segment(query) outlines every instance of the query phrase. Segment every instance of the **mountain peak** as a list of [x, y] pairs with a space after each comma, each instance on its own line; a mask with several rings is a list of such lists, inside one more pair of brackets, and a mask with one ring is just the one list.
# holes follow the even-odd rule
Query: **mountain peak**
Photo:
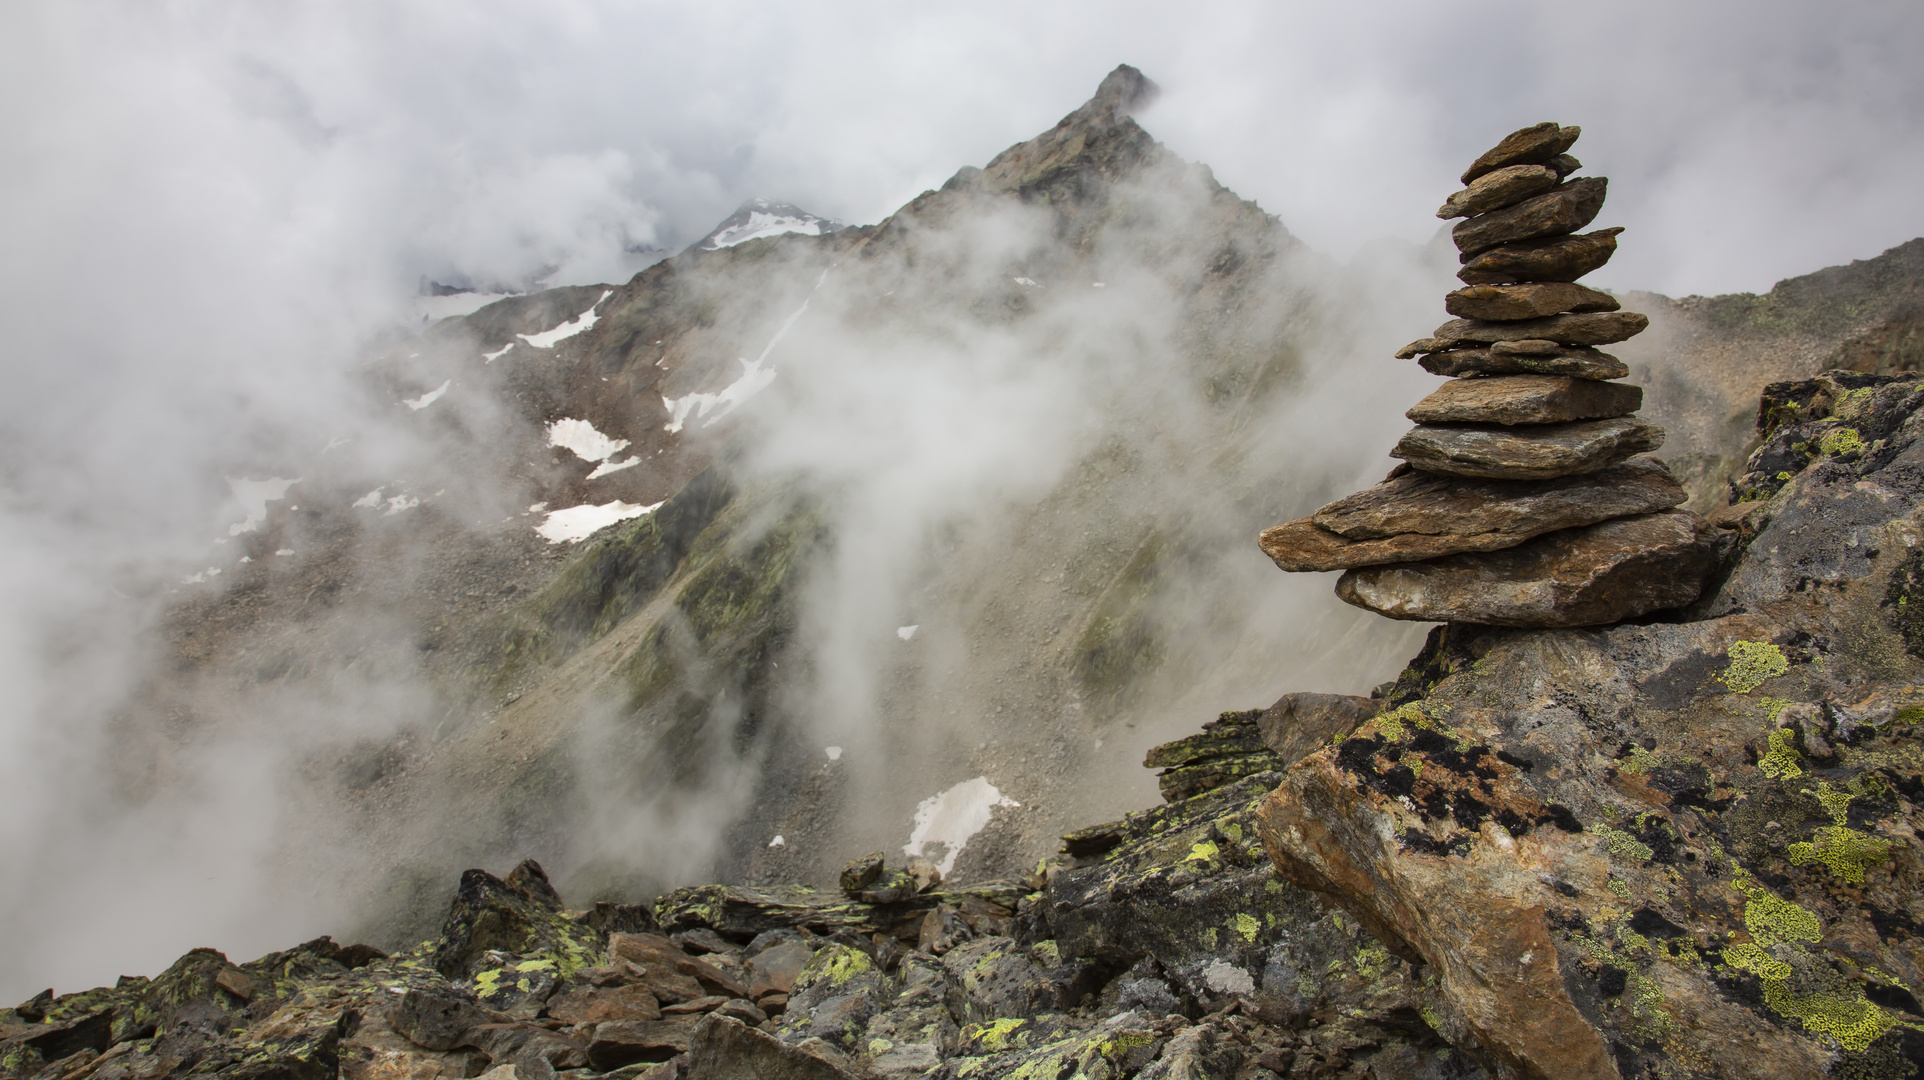
[[801, 233], [807, 235], [826, 235], [844, 228], [843, 223], [817, 216], [791, 204], [757, 196], [746, 201], [731, 215], [693, 246], [706, 250], [731, 247], [749, 240], [789, 233]]
[[1101, 81], [1094, 97], [1083, 108], [1088, 111], [1108, 113], [1118, 118], [1130, 115], [1135, 111], [1151, 104], [1160, 95], [1160, 87], [1132, 65], [1120, 64]]

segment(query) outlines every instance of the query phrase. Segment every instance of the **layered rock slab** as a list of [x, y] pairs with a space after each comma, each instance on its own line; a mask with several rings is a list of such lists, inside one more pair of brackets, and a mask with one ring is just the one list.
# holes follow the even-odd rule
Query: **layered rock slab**
[[1614, 418], [1515, 428], [1499, 426], [1420, 426], [1407, 433], [1390, 453], [1424, 471], [1479, 478], [1533, 480], [1593, 472], [1637, 454], [1655, 451], [1664, 441], [1661, 427], [1633, 417]]
[[1614, 517], [1659, 512], [1684, 503], [1686, 494], [1657, 459], [1639, 458], [1596, 473], [1545, 481], [1476, 480], [1414, 471], [1325, 507], [1314, 516], [1272, 527], [1261, 535], [1258, 543], [1280, 568], [1294, 572], [1315, 572], [1415, 561], [1456, 554], [1499, 551], [1548, 532], [1591, 524]]
[[1614, 356], [1594, 349], [1565, 347], [1553, 342], [1543, 342], [1552, 349], [1541, 351], [1511, 351], [1502, 349], [1503, 342], [1486, 349], [1454, 349], [1422, 355], [1418, 365], [1432, 374], [1449, 377], [1484, 375], [1529, 374], [1555, 375], [1602, 381], [1628, 377], [1629, 368]]
[[1462, 175], [1461, 182], [1467, 185], [1486, 174], [1511, 165], [1534, 163], [1550, 163], [1567, 151], [1580, 136], [1581, 128], [1577, 126], [1561, 127], [1553, 122], [1544, 122], [1512, 132], [1490, 150], [1479, 156]]
[[1510, 627], [1571, 627], [1604, 625], [1687, 604], [1698, 598], [1713, 560], [1709, 547], [1699, 536], [1699, 519], [1686, 510], [1606, 520], [1594, 525], [1547, 534], [1523, 544], [1490, 553], [1456, 555], [1419, 563], [1393, 564], [1348, 570], [1337, 584], [1337, 595], [1346, 602], [1398, 620], [1451, 621]]
[[1506, 206], [1554, 188], [1562, 176], [1557, 170], [1547, 165], [1510, 165], [1479, 177], [1465, 188], [1451, 195], [1437, 212], [1437, 216], [1445, 220], [1476, 215]]
[[1532, 283], [1473, 285], [1448, 293], [1445, 298], [1445, 308], [1450, 314], [1464, 318], [1488, 320], [1512, 320], [1545, 317], [1561, 313], [1607, 312], [1619, 310], [1621, 302], [1609, 294], [1577, 283]]
[[1620, 227], [1612, 227], [1580, 235], [1530, 241], [1491, 248], [1466, 259], [1456, 276], [1467, 284], [1496, 284], [1512, 282], [1570, 282], [1606, 264], [1617, 247], [1616, 237], [1624, 230]]
[[1521, 374], [1451, 381], [1441, 387], [1406, 412], [1408, 418], [1421, 424], [1456, 424], [1540, 425], [1625, 416], [1636, 412], [1642, 406], [1642, 390], [1637, 386], [1562, 376]]
[[1468, 257], [1503, 244], [1571, 233], [1589, 224], [1601, 210], [1606, 195], [1607, 179], [1599, 177], [1588, 177], [1567, 182], [1552, 190], [1507, 207], [1462, 221], [1452, 229], [1452, 238], [1461, 253]]

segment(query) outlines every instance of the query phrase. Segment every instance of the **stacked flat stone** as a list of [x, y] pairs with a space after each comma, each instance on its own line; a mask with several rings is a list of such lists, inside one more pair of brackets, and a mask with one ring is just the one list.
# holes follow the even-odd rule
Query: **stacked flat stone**
[[1417, 424], [1390, 453], [1404, 462], [1383, 483], [1263, 532], [1261, 547], [1285, 571], [1345, 570], [1336, 588], [1343, 600], [1394, 618], [1529, 627], [1600, 625], [1686, 604], [1698, 597], [1711, 560], [1696, 515], [1679, 508], [1687, 496], [1660, 460], [1644, 455], [1662, 445], [1662, 429], [1637, 417], [1643, 391], [1622, 382], [1628, 367], [1596, 347], [1626, 340], [1648, 326], [1645, 315], [1622, 311], [1615, 297], [1576, 282], [1611, 258], [1620, 228], [1577, 234], [1595, 219], [1605, 199], [1606, 178], [1571, 177], [1581, 164], [1567, 153], [1581, 130], [1545, 122], [1513, 133], [1473, 163], [1437, 216], [1464, 219], [1453, 228], [1465, 287], [1447, 294], [1444, 308], [1455, 317], [1397, 354], [1451, 380], [1406, 413]]

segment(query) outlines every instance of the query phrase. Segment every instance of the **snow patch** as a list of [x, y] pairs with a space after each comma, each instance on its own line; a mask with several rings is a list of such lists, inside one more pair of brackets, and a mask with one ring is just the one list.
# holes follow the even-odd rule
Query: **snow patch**
[[830, 761], [838, 761], [843, 752], [843, 748], [839, 746], [827, 746], [825, 750], [826, 755]]
[[919, 628], [919, 624], [914, 625], [902, 626], [896, 629], [896, 633], [899, 638], [905, 642], [911, 640], [914, 635]]
[[957, 858], [971, 838], [987, 826], [996, 807], [1018, 808], [1021, 804], [1006, 797], [984, 777], [978, 777], [958, 784], [921, 802], [915, 813], [915, 824], [908, 843], [902, 849], [910, 858], [922, 856], [930, 846], [939, 846], [945, 850], [938, 867], [946, 879]]
[[677, 399], [664, 396], [663, 401], [670, 415], [670, 421], [664, 429], [671, 433], [680, 433], [690, 417], [703, 420], [703, 427], [713, 423], [772, 383], [776, 374], [773, 369], [764, 369], [761, 359], [753, 362], [738, 358], [744, 370], [737, 380], [717, 393], [692, 393]]
[[290, 556], [296, 554], [295, 549], [289, 548], [282, 548], [277, 550], [273, 553], [277, 556]]
[[642, 460], [638, 455], [625, 460], [617, 461], [611, 459], [602, 463], [589, 473], [586, 479], [591, 480], [623, 470], [639, 464]]
[[630, 445], [630, 440], [611, 438], [600, 432], [588, 421], [570, 418], [564, 418], [547, 425], [548, 445], [569, 450], [585, 461], [600, 462]]
[[390, 498], [386, 501], [386, 509], [382, 516], [391, 516], [420, 505], [420, 499], [401, 494]]
[[751, 211], [746, 222], [720, 230], [703, 246], [713, 249], [727, 248], [755, 239], [792, 233], [808, 235], [821, 235], [820, 219], [810, 219], [786, 214]]
[[777, 834], [768, 844], [768, 848], [776, 848], [786, 846], [786, 841], [783, 835]]
[[495, 352], [482, 354], [485, 363], [490, 363], [504, 355], [514, 347], [514, 343], [512, 341]]
[[352, 503], [351, 508], [375, 508], [381, 504], [384, 487], [377, 487]]
[[300, 480], [273, 477], [262, 480], [227, 478], [227, 482], [235, 499], [240, 502], [244, 510], [244, 517], [241, 522], [230, 525], [228, 531], [229, 537], [256, 530], [266, 520], [266, 503], [283, 499], [288, 488]]
[[612, 290], [606, 290], [601, 296], [589, 309], [574, 319], [566, 322], [555, 328], [535, 335], [518, 335], [521, 339], [534, 348], [549, 349], [560, 341], [578, 334], [592, 327], [599, 320], [595, 308], [612, 294]]
[[549, 512], [535, 531], [553, 544], [580, 540], [607, 526], [649, 513], [659, 507], [661, 503], [644, 506], [615, 501], [601, 505], [587, 504]]
[[221, 570], [216, 567], [210, 567], [193, 575], [182, 579], [182, 584], [196, 584], [205, 582], [220, 574]]
[[451, 386], [451, 378], [438, 387], [416, 398], [410, 399], [404, 399], [402, 403], [412, 411], [418, 411], [425, 408], [433, 403], [445, 394]]
[[1027, 287], [1040, 288], [1039, 283], [1032, 279], [1027, 277], [1016, 277], [1012, 280], [1016, 283]]

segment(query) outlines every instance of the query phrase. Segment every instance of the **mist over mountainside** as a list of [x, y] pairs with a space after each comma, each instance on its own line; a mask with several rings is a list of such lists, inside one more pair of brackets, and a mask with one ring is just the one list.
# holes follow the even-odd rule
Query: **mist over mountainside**
[[[699, 244], [622, 282], [514, 296], [383, 345], [366, 359], [366, 422], [323, 453], [237, 464], [237, 479], [291, 479], [165, 592], [141, 685], [69, 752], [91, 779], [47, 796], [18, 877], [90, 894], [130, 871], [150, 883], [152, 923], [113, 920], [113, 901], [66, 907], [16, 887], [4, 893], [11, 918], [36, 909], [43, 937], [9, 943], [8, 980], [19, 991], [161, 967], [192, 943], [249, 954], [321, 931], [402, 946], [436, 927], [460, 869], [538, 858], [572, 902], [633, 901], [702, 880], [827, 882], [850, 856], [909, 843], [922, 801], [981, 776], [1001, 798], [981, 832], [930, 849], [963, 881], [1023, 872], [1056, 850], [1059, 833], [1154, 801], [1142, 753], [1218, 713], [1304, 689], [1360, 694], [1398, 672], [1420, 633], [1335, 604], [1323, 580], [1278, 577], [1253, 544], [1256, 531], [1380, 475], [1401, 422], [1392, 409], [1434, 382], [1391, 351], [1442, 317], [1433, 299], [1455, 267], [1446, 246], [1382, 245], [1340, 265], [1306, 248], [1279, 222], [1163, 148], [1129, 116], [1154, 87], [1124, 67], [1054, 129], [960, 173], [878, 224]], [[1921, 241], [1875, 259], [1786, 282], [1767, 296], [1641, 302], [1654, 331], [1623, 349], [1703, 510], [1724, 501], [1762, 384], [1837, 366], [1915, 370]], [[115, 836], [111, 866], [75, 856], [86, 829]]]

